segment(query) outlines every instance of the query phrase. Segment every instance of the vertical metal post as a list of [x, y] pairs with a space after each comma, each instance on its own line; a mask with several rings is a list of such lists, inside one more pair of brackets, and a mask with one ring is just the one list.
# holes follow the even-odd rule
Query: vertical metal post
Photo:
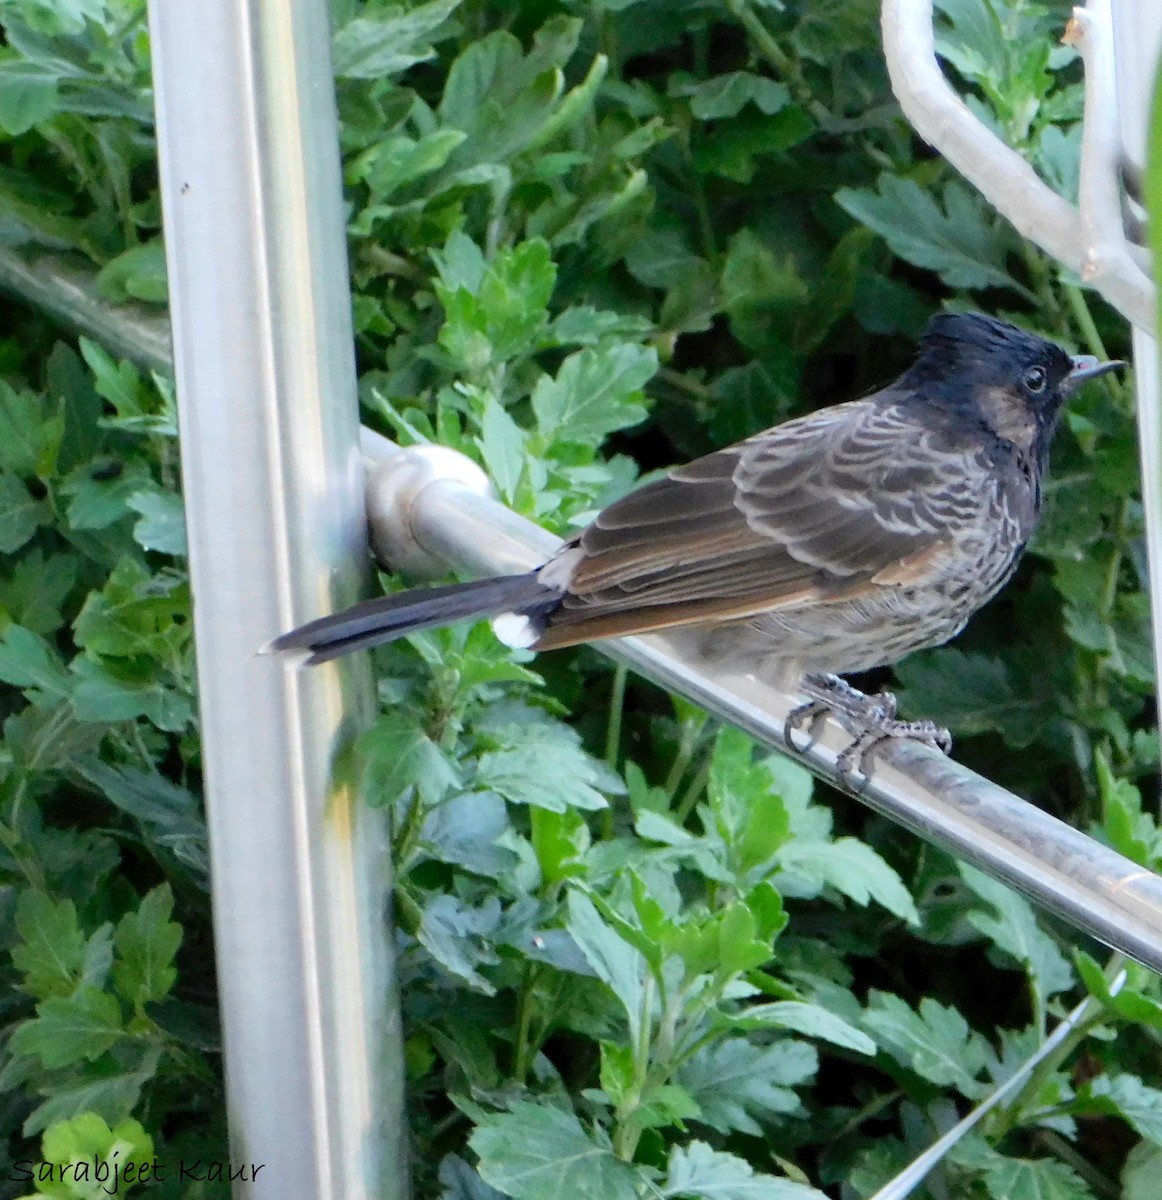
[[403, 1195], [400, 1049], [386, 923], [389, 865], [383, 822], [359, 800], [347, 752], [372, 699], [366, 662], [355, 660], [326, 670], [297, 673], [255, 651], [276, 633], [355, 597], [366, 545], [338, 145], [326, 0], [150, 0], [150, 11], [163, 199], [195, 614], [216, 936], [231, 1134], [236, 1195], [274, 1200], [382, 1200]]
[[[1133, 342], [1143, 500], [1150, 574], [1156, 683], [1162, 683], [1162, 373], [1157, 340], [1135, 326]], [[1147, 132], [1155, 78], [1162, 64], [1162, 9], [1157, 0], [1120, 0], [1110, 8], [1114, 34], [1119, 110], [1125, 150], [1135, 162], [1145, 163]], [[1158, 280], [1160, 264], [1155, 263], [1155, 275]]]

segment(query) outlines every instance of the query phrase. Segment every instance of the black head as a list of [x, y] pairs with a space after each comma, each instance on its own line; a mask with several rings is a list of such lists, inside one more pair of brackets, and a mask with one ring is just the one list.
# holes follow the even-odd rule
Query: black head
[[1101, 363], [1089, 356], [1071, 356], [1057, 344], [997, 319], [977, 313], [940, 313], [933, 317], [923, 337], [919, 357], [901, 381], [928, 402], [956, 412], [964, 420], [981, 425], [1030, 454], [1042, 467], [1066, 397], [1079, 383], [1122, 365], [1116, 362]]

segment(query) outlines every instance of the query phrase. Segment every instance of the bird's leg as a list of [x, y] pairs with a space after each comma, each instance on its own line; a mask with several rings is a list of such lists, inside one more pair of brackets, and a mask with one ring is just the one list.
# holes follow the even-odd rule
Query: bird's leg
[[807, 723], [811, 734], [818, 721], [829, 713], [837, 717], [855, 740], [837, 757], [837, 770], [845, 777], [857, 769], [866, 776], [865, 762], [868, 755], [884, 742], [893, 739], [908, 739], [923, 742], [947, 754], [952, 747], [949, 731], [929, 720], [904, 721], [897, 718], [897, 700], [891, 693], [883, 692], [868, 696], [836, 675], [805, 675], [800, 688], [809, 701], [788, 713], [784, 732], [788, 742], [793, 748], [792, 729]]

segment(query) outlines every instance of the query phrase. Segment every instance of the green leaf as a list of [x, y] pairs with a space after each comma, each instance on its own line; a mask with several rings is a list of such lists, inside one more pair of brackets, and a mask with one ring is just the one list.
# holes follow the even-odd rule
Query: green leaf
[[1007, 270], [1006, 257], [1018, 248], [1012, 230], [1001, 218], [989, 214], [983, 201], [962, 182], [949, 180], [939, 201], [913, 180], [885, 174], [880, 176], [877, 190], [842, 188], [835, 193], [836, 202], [855, 218], [885, 238], [894, 253], [906, 261], [937, 272], [948, 286], [956, 288], [1001, 287], [1028, 294]]
[[149, 242], [133, 246], [111, 259], [98, 274], [96, 281], [103, 295], [112, 302], [119, 303], [135, 300], [164, 305], [168, 298], [165, 254], [163, 241], [159, 238]]
[[475, 781], [477, 788], [494, 791], [513, 803], [545, 808], [560, 813], [572, 808], [595, 810], [607, 807], [607, 801], [598, 789], [622, 791], [616, 780], [582, 749], [578, 735], [564, 724], [540, 725], [508, 728], [502, 748], [480, 755]]
[[758, 1173], [742, 1158], [712, 1148], [703, 1142], [694, 1141], [685, 1146], [674, 1146], [670, 1153], [667, 1178], [658, 1195], [664, 1197], [693, 1197], [702, 1200], [825, 1200], [824, 1193], [801, 1183]]
[[958, 865], [962, 877], [975, 894], [991, 908], [992, 912], [977, 910], [968, 914], [967, 921], [997, 946], [1019, 962], [1032, 978], [1042, 996], [1051, 997], [1074, 986], [1075, 980], [1068, 961], [1053, 939], [1038, 927], [1036, 916], [1028, 902], [1010, 888], [990, 878], [975, 868], [962, 863]]
[[126, 502], [129, 508], [140, 515], [140, 519], [134, 524], [133, 531], [134, 540], [145, 549], [183, 558], [188, 553], [184, 509], [182, 497], [172, 492], [156, 490], [145, 490], [130, 495]]
[[732, 1021], [747, 1029], [776, 1028], [792, 1030], [857, 1053], [872, 1055], [876, 1054], [876, 1045], [867, 1035], [820, 1005], [788, 1000], [750, 1006], [740, 1011]]
[[0, 643], [0, 681], [25, 689], [29, 701], [40, 706], [50, 706], [68, 697], [72, 690], [72, 682], [67, 671], [45, 640], [19, 626], [12, 626], [6, 630]]
[[750, 184], [760, 168], [760, 160], [768, 156], [783, 156], [787, 150], [818, 132], [818, 127], [808, 109], [791, 103], [772, 116], [747, 107], [735, 117], [714, 128], [713, 136], [699, 139], [694, 157], [694, 169], [701, 175], [719, 175], [740, 185]]
[[584, 819], [574, 809], [559, 813], [540, 807], [534, 807], [529, 810], [531, 841], [543, 879], [549, 884], [584, 875], [585, 869], [583, 858], [590, 845], [589, 829]]
[[1120, 1200], [1156, 1200], [1158, 1180], [1162, 1171], [1162, 1149], [1146, 1141], [1141, 1141], [1130, 1150], [1121, 1172], [1122, 1189]]
[[720, 977], [724, 978], [760, 967], [769, 962], [773, 954], [770, 942], [767, 938], [759, 936], [756, 917], [744, 901], [738, 901], [716, 911], [713, 916], [718, 945], [715, 957], [715, 968]]
[[168, 995], [177, 979], [174, 959], [182, 940], [182, 927], [172, 920], [173, 898], [169, 885], [162, 885], [154, 889], [143, 898], [136, 912], [126, 913], [117, 924], [114, 943], [118, 956], [113, 968], [113, 982], [122, 998], [138, 1008], [151, 1001], [160, 1001]]
[[831, 842], [800, 838], [789, 841], [779, 852], [779, 863], [784, 871], [812, 878], [822, 885], [829, 885], [858, 904], [867, 905], [872, 899], [901, 919], [911, 924], [918, 924], [919, 918], [913, 899], [896, 871], [891, 867], [868, 845], [854, 838], [844, 837]]
[[124, 559], [113, 570], [101, 591], [90, 592], [75, 623], [74, 630], [77, 643], [95, 655], [126, 658], [141, 655], [164, 660], [183, 650], [190, 637], [188, 585], [179, 575], [162, 572], [152, 576], [137, 560]]
[[501, 913], [499, 900], [494, 896], [487, 897], [482, 904], [474, 907], [451, 895], [438, 895], [424, 907], [417, 939], [442, 966], [469, 985], [474, 990], [490, 996], [497, 990], [476, 968], [490, 966], [500, 961], [490, 945], [499, 926]]
[[148, 469], [141, 461], [133, 461], [123, 466], [118, 463], [115, 473], [110, 476], [94, 471], [90, 464], [86, 464], [73, 471], [62, 483], [61, 493], [70, 499], [65, 514], [70, 527], [75, 530], [94, 530], [107, 528], [131, 513], [130, 499], [155, 487]]
[[1136, 1075], [1122, 1074], [1100, 1076], [1092, 1081], [1079, 1093], [1080, 1110], [1117, 1116], [1122, 1118], [1141, 1136], [1162, 1147], [1162, 1090], [1148, 1086]]
[[144, 1086], [151, 1081], [156, 1073], [160, 1052], [155, 1049], [145, 1054], [143, 1066], [139, 1069], [106, 1075], [94, 1080], [81, 1076], [77, 1082], [54, 1087], [50, 1095], [29, 1114], [21, 1128], [25, 1136], [32, 1137], [61, 1121], [69, 1120], [81, 1114], [94, 1113], [108, 1122], [117, 1123], [127, 1119], [140, 1102]]
[[466, 140], [466, 134], [457, 129], [439, 129], [418, 140], [402, 135], [391, 137], [377, 144], [349, 175], [364, 180], [376, 199], [382, 201], [410, 183], [443, 167], [451, 153]]
[[503, 500], [512, 506], [523, 470], [526, 452], [524, 433], [495, 397], [488, 396], [481, 422], [481, 436], [477, 441], [485, 465]]
[[793, 337], [796, 316], [808, 301], [811, 289], [801, 273], [799, 264], [791, 253], [776, 254], [760, 236], [744, 228], [732, 238], [723, 264], [721, 277], [722, 307], [730, 319], [732, 332], [746, 348], [756, 355], [778, 355], [785, 343]]
[[631, 945], [606, 924], [591, 899], [576, 889], [569, 891], [567, 929], [593, 970], [618, 998], [626, 1014], [630, 1045], [638, 1046], [642, 1027], [645, 986], [649, 971], [646, 959]]
[[139, 1163], [152, 1160], [154, 1151], [153, 1140], [137, 1120], [121, 1121], [112, 1128], [95, 1113], [89, 1112], [80, 1114], [72, 1119], [55, 1123], [45, 1132], [42, 1141], [43, 1161], [58, 1164], [67, 1164], [77, 1162], [116, 1162], [122, 1167], [128, 1163]]
[[447, 1154], [439, 1165], [438, 1179], [444, 1189], [439, 1200], [504, 1200], [503, 1194], [490, 1186], [483, 1181], [476, 1170], [456, 1154]]
[[481, 270], [482, 257], [467, 237], [456, 231], [449, 238], [442, 255], [436, 256], [441, 278], [435, 290], [446, 313], [438, 339], [460, 368], [475, 375], [491, 363], [503, 363], [529, 348], [547, 321], [547, 308], [557, 274], [548, 243], [536, 237], [499, 253]]
[[1147, 992], [1153, 988], [1155, 976], [1151, 973], [1138, 983], [1132, 975], [1117, 993], [1113, 993], [1102, 969], [1096, 961], [1082, 950], [1075, 950], [1073, 955], [1075, 964], [1084, 984], [1091, 994], [1100, 1000], [1113, 1012], [1127, 1020], [1157, 1029], [1162, 1029], [1162, 1005]]
[[73, 712], [79, 721], [106, 724], [144, 717], [159, 729], [178, 734], [193, 725], [195, 716], [193, 699], [188, 693], [172, 686], [158, 674], [155, 663], [144, 659], [128, 662], [82, 655], [74, 659], [70, 669], [76, 681], [71, 698]]
[[74, 903], [67, 898], [57, 901], [42, 891], [26, 890], [21, 893], [16, 909], [15, 926], [21, 940], [12, 950], [12, 963], [23, 976], [23, 989], [38, 999], [67, 996], [74, 991], [84, 971], [88, 940], [79, 927]]
[[667, 951], [677, 944], [682, 934], [675, 924], [667, 918], [661, 906], [649, 892], [640, 876], [631, 869], [629, 875], [634, 911], [638, 923], [620, 913], [610, 902], [594, 891], [588, 890], [583, 891], [606, 925], [626, 943], [640, 954], [656, 978], [661, 978], [664, 958]]
[[78, 773], [108, 801], [140, 823], [147, 841], [172, 853], [176, 859], [203, 879], [208, 877], [209, 864], [206, 826], [197, 796], [155, 772], [144, 772], [125, 767], [117, 768], [93, 759], [78, 766]]
[[120, 1195], [136, 1182], [138, 1170], [144, 1166], [147, 1179], [154, 1163], [154, 1143], [137, 1120], [123, 1120], [111, 1128], [97, 1112], [83, 1112], [64, 1120], [57, 1120], [44, 1131], [40, 1162], [53, 1165], [59, 1173], [52, 1182], [43, 1179], [36, 1194], [84, 1200], [102, 1195]]
[[989, 1164], [984, 1179], [991, 1200], [1094, 1200], [1094, 1195], [1079, 1175], [1064, 1163], [1051, 1159], [1001, 1159]]
[[775, 788], [773, 775], [765, 764], [753, 762], [754, 744], [746, 735], [731, 727], [725, 727], [718, 733], [712, 758], [708, 788], [711, 806], [719, 833], [728, 848], [731, 865], [741, 877], [758, 869], [773, 867], [775, 856], [790, 832], [790, 823], [785, 804]]
[[873, 990], [864, 1022], [899, 1061], [930, 1081], [942, 1087], [950, 1086], [969, 1099], [981, 1099], [988, 1089], [975, 1078], [989, 1062], [989, 1048], [983, 1038], [971, 1030], [961, 1013], [928, 997], [921, 1000], [918, 1012], [914, 1011], [898, 996]]
[[421, 847], [426, 854], [441, 861], [457, 865], [470, 872], [492, 878], [498, 878], [517, 866], [517, 855], [510, 849], [497, 843], [510, 829], [507, 807], [498, 795], [488, 792], [470, 792], [446, 799], [432, 807], [425, 818], [421, 839]]
[[460, 778], [455, 765], [421, 728], [418, 716], [402, 712], [387, 712], [360, 738], [360, 747], [366, 763], [369, 796], [376, 805], [393, 804], [407, 789], [415, 787], [424, 805], [435, 805], [453, 788], [459, 786]]
[[700, 1110], [698, 1120], [724, 1134], [735, 1130], [762, 1137], [763, 1129], [759, 1121], [765, 1117], [802, 1112], [800, 1097], [791, 1088], [812, 1079], [818, 1068], [818, 1057], [813, 1048], [801, 1042], [788, 1040], [761, 1047], [743, 1038], [730, 1037], [704, 1047], [682, 1066], [676, 1078], [695, 1100]]
[[51, 634], [61, 627], [64, 620], [62, 609], [65, 599], [76, 583], [81, 563], [78, 556], [69, 553], [43, 554], [39, 548], [33, 548], [17, 559], [0, 579], [0, 604], [12, 622], [36, 634]]
[[668, 288], [677, 284], [686, 276], [707, 266], [705, 259], [694, 251], [687, 235], [682, 229], [671, 227], [647, 231], [627, 249], [625, 265], [635, 278], [653, 288]]
[[122, 414], [132, 411], [137, 408], [142, 381], [137, 369], [128, 361], [117, 362], [100, 344], [82, 336], [79, 343], [82, 356], [92, 372], [98, 394]]
[[337, 78], [358, 79], [381, 79], [401, 72], [409, 67], [434, 57], [435, 50], [425, 42], [459, 5], [460, 0], [431, 0], [412, 9], [392, 8], [372, 16], [355, 17], [334, 35], [332, 46], [333, 69]]
[[[547, 21], [535, 35], [533, 50], [526, 56], [519, 40], [506, 30], [499, 30], [470, 43], [451, 66], [438, 112], [444, 123], [469, 133], [469, 140], [453, 160], [455, 166], [502, 163], [559, 129], [561, 109], [569, 101], [561, 99], [564, 81], [561, 69], [574, 53], [582, 25], [580, 20], [557, 16]], [[589, 78], [580, 87], [588, 92], [593, 86]], [[581, 115], [566, 110], [565, 117]]]
[[0, 468], [24, 478], [47, 477], [53, 473], [64, 429], [63, 415], [49, 411], [44, 398], [32, 392], [15, 388], [0, 380]]
[[1034, 679], [1017, 680], [1009, 666], [1001, 658], [947, 647], [910, 655], [894, 669], [901, 686], [895, 691], [904, 710], [925, 714], [947, 726], [957, 736], [971, 736], [995, 730], [1015, 749], [1022, 749], [1034, 743], [1057, 713], [1053, 694], [1039, 687]]
[[714, 76], [704, 82], [679, 89], [681, 94], [689, 95], [692, 114], [700, 120], [715, 120], [737, 115], [748, 103], [752, 103], [765, 115], [773, 115], [790, 103], [790, 92], [786, 85], [746, 71], [736, 71]]
[[479, 1157], [478, 1171], [485, 1182], [515, 1200], [625, 1200], [637, 1200], [643, 1179], [642, 1171], [617, 1159], [602, 1129], [587, 1131], [573, 1114], [547, 1104], [515, 1103], [509, 1113], [483, 1114], [483, 1121], [470, 1138], [469, 1145]]
[[657, 359], [654, 350], [627, 343], [613, 343], [594, 348], [586, 348], [569, 356], [562, 364], [555, 378], [542, 376], [532, 393], [532, 404], [539, 430], [548, 441], [596, 444], [613, 431], [637, 424], [647, 415], [639, 391], [657, 370]]
[[27, 487], [19, 478], [7, 473], [0, 473], [0, 553], [12, 554], [29, 540], [40, 526], [49, 520], [50, 515], [46, 505], [32, 496]]
[[36, 1017], [18, 1025], [9, 1043], [13, 1052], [37, 1057], [47, 1068], [65, 1067], [84, 1060], [91, 1061], [102, 1055], [125, 1036], [120, 1006], [114, 997], [91, 986], [82, 986], [69, 997], [51, 997], [38, 1004]]
[[652, 324], [644, 318], [631, 314], [594, 309], [588, 306], [571, 306], [560, 313], [553, 319], [546, 332], [546, 336], [555, 345], [594, 345], [611, 338], [641, 338], [648, 335]]
[[0, 130], [13, 137], [20, 136], [39, 124], [52, 118], [59, 111], [59, 74], [42, 64], [27, 60], [11, 59], [0, 62]]
[[731, 883], [731, 875], [726, 866], [726, 848], [721, 836], [714, 830], [700, 837], [690, 832], [663, 814], [647, 810], [638, 813], [635, 819], [635, 831], [642, 839], [659, 843], [673, 849], [674, 857], [690, 861], [699, 872], [707, 878], [724, 883]]
[[17, 10], [31, 30], [53, 36], [64, 34], [76, 35], [84, 32], [87, 21], [92, 21], [100, 27], [105, 16], [106, 0], [26, 0]]
[[171, 384], [155, 374], [152, 387], [146, 384], [133, 364], [127, 361], [118, 362], [100, 346], [86, 338], [80, 338], [81, 355], [92, 372], [94, 385], [99, 395], [114, 407], [117, 416], [102, 418], [101, 423], [106, 428], [118, 429], [140, 435], [177, 436], [176, 412]]

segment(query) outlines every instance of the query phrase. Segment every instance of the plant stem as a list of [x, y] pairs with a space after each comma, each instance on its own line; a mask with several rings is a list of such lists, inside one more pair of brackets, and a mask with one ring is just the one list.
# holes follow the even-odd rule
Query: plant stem
[[536, 980], [536, 971], [531, 963], [526, 963], [519, 1002], [516, 1043], [514, 1059], [514, 1075], [517, 1083], [523, 1085], [529, 1073], [533, 1051], [532, 1027], [536, 1003], [534, 988]]
[[693, 778], [678, 804], [674, 819], [679, 824], [684, 824], [698, 800], [706, 790], [710, 772], [710, 762], [708, 758]]
[[628, 668], [624, 663], [618, 663], [615, 670], [610, 701], [610, 708], [604, 756], [606, 764], [616, 770], [620, 753], [621, 732]]
[[699, 719], [686, 719], [682, 720], [679, 745], [666, 780], [664, 786], [672, 804], [676, 797], [679, 785], [693, 758], [697, 745], [698, 738], [705, 724], [705, 718]]
[[[616, 771], [620, 754], [621, 733], [628, 668], [624, 663], [618, 663], [615, 670], [612, 688], [604, 758], [606, 763], [612, 769]], [[612, 840], [614, 833], [614, 814], [613, 805], [605, 807], [602, 817], [602, 830], [605, 840]]]
[[[1103, 340], [1091, 313], [1083, 290], [1077, 284], [1061, 284], [1070, 314], [1080, 333], [1083, 344], [1089, 352], [1104, 360], [1109, 357]], [[1106, 375], [1102, 383], [1123, 407], [1127, 405], [1128, 395], [1124, 382], [1112, 375]]]
[[744, 27], [758, 50], [787, 85], [797, 103], [806, 108], [821, 127], [830, 128], [835, 121], [827, 107], [814, 97], [804, 81], [794, 60], [787, 55], [747, 0], [727, 0], [727, 8]]

